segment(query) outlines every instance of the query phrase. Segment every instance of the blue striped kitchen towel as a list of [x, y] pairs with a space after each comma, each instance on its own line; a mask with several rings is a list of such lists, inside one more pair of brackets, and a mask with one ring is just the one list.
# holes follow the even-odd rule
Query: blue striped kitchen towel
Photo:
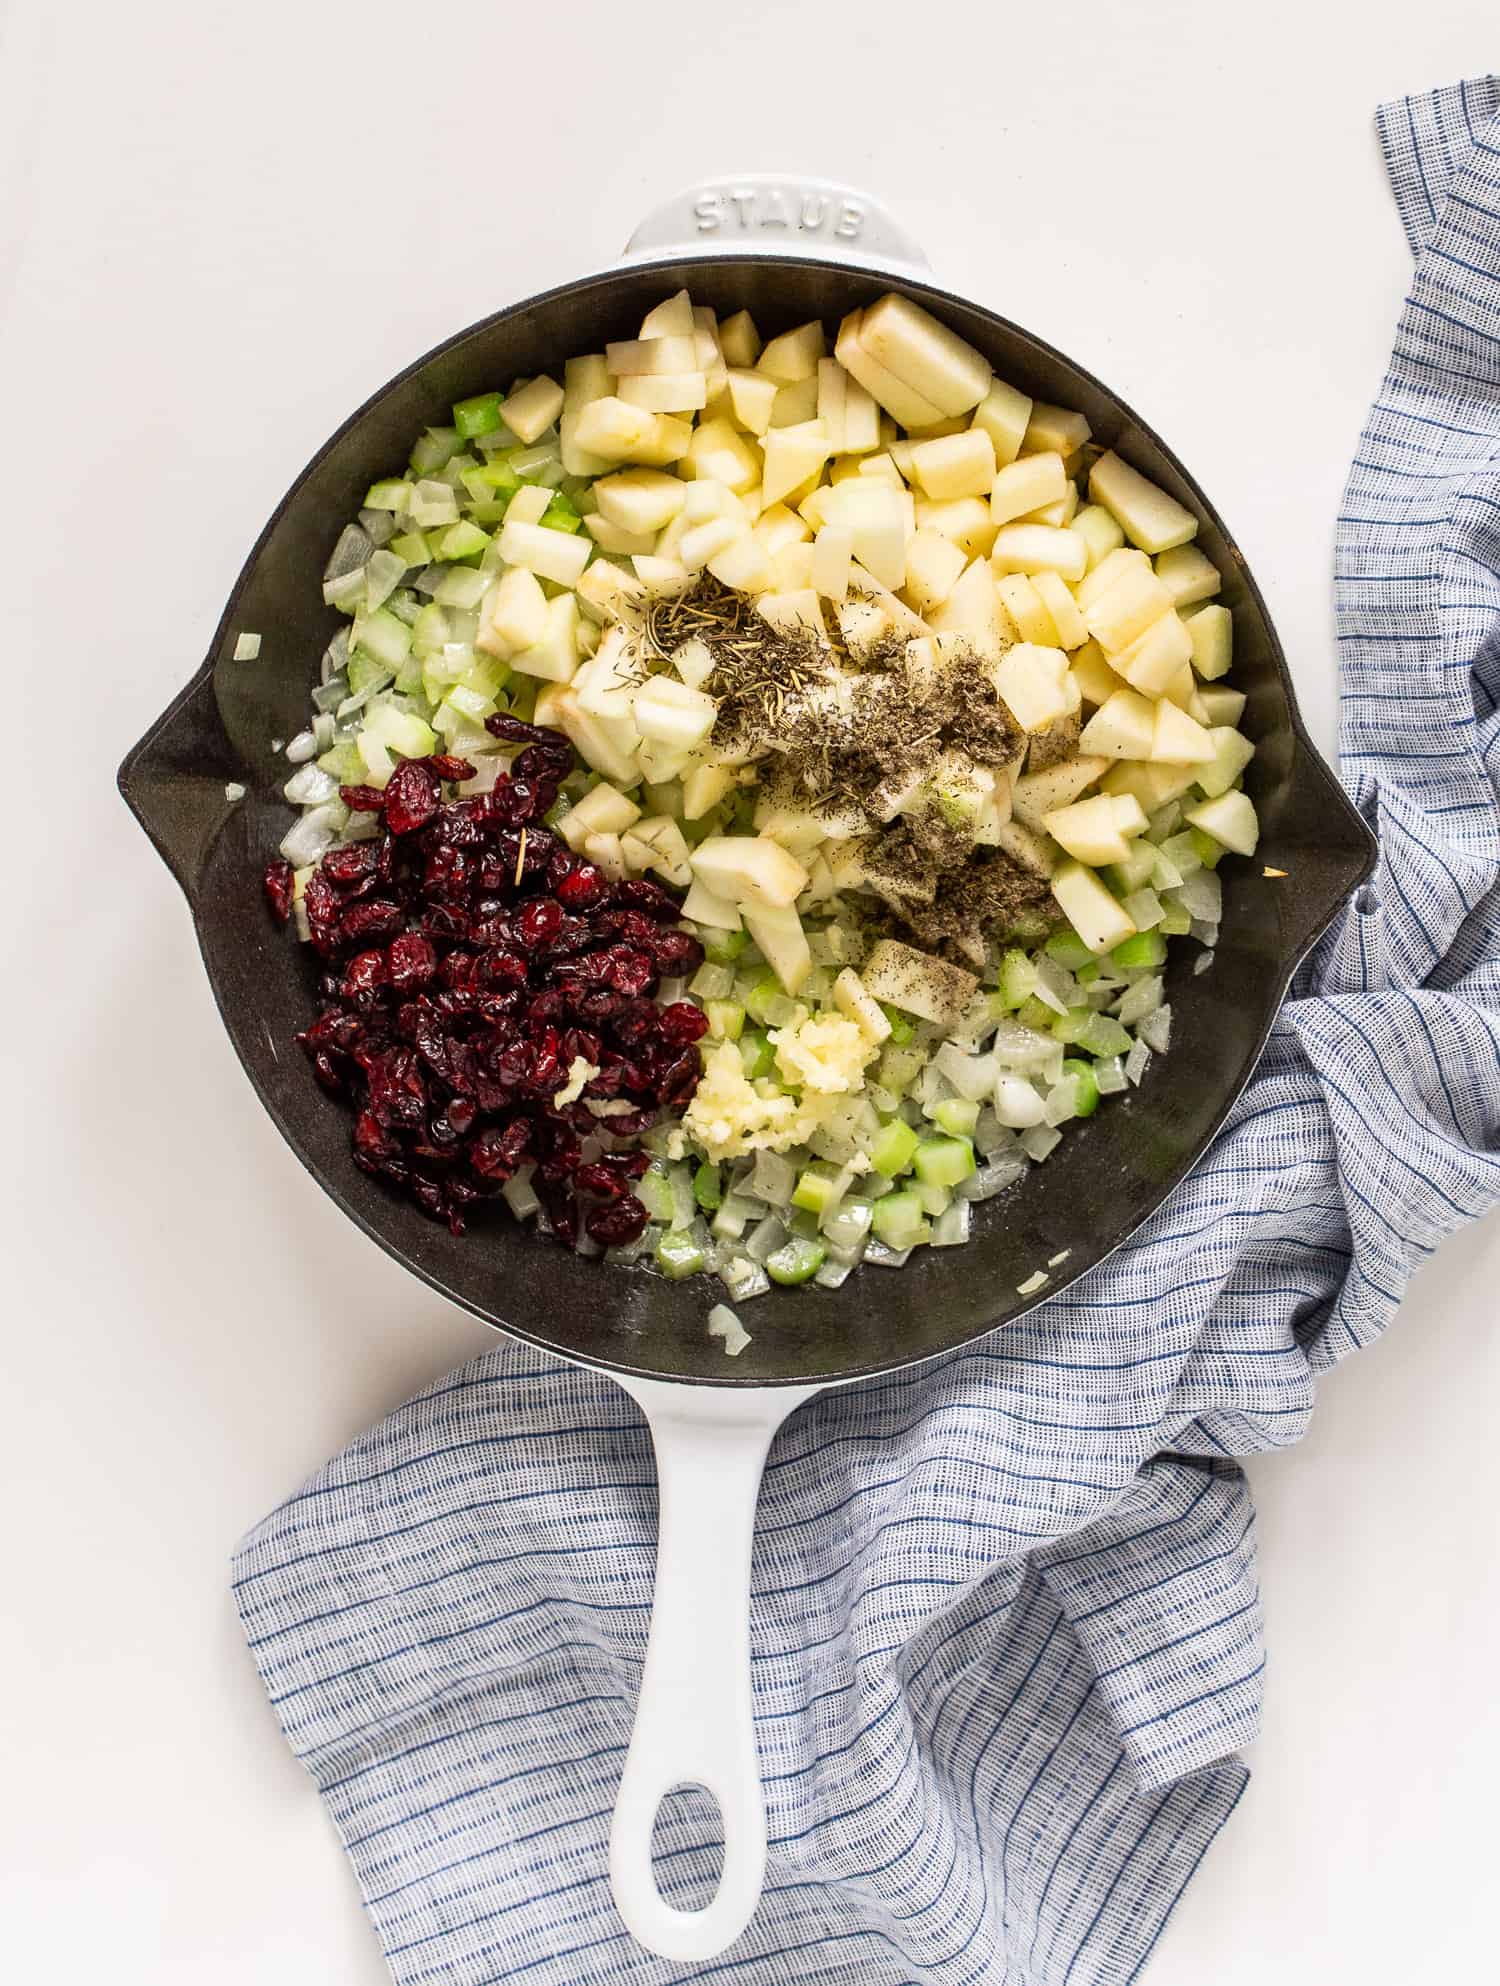
[[[1386, 106], [1378, 127], [1417, 266], [1392, 357], [1348, 483], [1337, 539], [1345, 777], [1382, 844], [1379, 875], [1300, 974], [1262, 1064], [1208, 1158], [1146, 1229], [1094, 1274], [1004, 1333], [935, 1365], [822, 1396], [793, 1416], [770, 1455], [756, 1544], [754, 1677], [773, 1846], [762, 1912], [727, 1958], [688, 1969], [643, 1955], [611, 1912], [606, 1837], [646, 1639], [653, 1547], [652, 1458], [638, 1413], [608, 1381], [509, 1343], [433, 1387], [352, 1446], [244, 1541], [234, 1569], [238, 1606], [266, 1687], [342, 1838], [395, 1979], [472, 1986], [713, 1980], [1083, 1986], [1132, 1980], [1247, 1779], [1235, 1750], [1255, 1733], [1264, 1663], [1251, 1503], [1235, 1457], [1295, 1442], [1308, 1424], [1317, 1376], [1382, 1331], [1413, 1269], [1500, 1193], [1500, 87], [1491, 79]], [[685, 1797], [658, 1834], [685, 1899], [710, 1866], [712, 1834]]]

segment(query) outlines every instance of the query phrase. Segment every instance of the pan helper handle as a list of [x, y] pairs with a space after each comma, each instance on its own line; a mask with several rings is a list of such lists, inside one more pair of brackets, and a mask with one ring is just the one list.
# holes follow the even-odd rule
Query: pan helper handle
[[[683, 1963], [713, 1959], [735, 1941], [754, 1915], [765, 1877], [766, 1824], [752, 1706], [749, 1637], [750, 1563], [755, 1514], [765, 1457], [777, 1428], [816, 1388], [718, 1388], [628, 1378], [620, 1382], [644, 1410], [652, 1431], [659, 1481], [659, 1536], [653, 1613], [634, 1729], [614, 1811], [609, 1870], [616, 1908], [637, 1942], [659, 1956]], [[715, 1799], [723, 1822], [724, 1848], [720, 1883], [711, 1904], [698, 1911], [679, 1910], [660, 1896], [652, 1864], [652, 1833], [662, 1799], [682, 1786], [703, 1786]]]
[[724, 254], [746, 251], [803, 255], [923, 272], [928, 258], [878, 199], [856, 188], [818, 177], [754, 172], [699, 181], [653, 209], [632, 233], [625, 252], [627, 260], [695, 252]]

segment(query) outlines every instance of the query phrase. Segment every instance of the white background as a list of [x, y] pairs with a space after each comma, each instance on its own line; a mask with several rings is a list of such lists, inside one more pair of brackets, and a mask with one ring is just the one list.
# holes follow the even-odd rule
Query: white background
[[[162, 1986], [373, 1986], [386, 1975], [312, 1791], [283, 1748], [231, 1619], [225, 1559], [238, 1534], [364, 1424], [488, 1339], [389, 1262], [319, 1195], [263, 1117], [222, 1036], [177, 892], [112, 792], [113, 765], [198, 663], [244, 552], [295, 471], [352, 406], [408, 359], [477, 315], [606, 260], [656, 199], [711, 171], [820, 170], [883, 194], [946, 280], [1054, 339], [1126, 394], [1198, 470], [1263, 581], [1320, 738], [1332, 739], [1330, 535], [1342, 479], [1383, 365], [1409, 265], [1370, 129], [1377, 101], [1480, 71], [1495, 56], [1492, 0], [1069, 5], [646, 7], [360, 4], [10, 4], [0, 6], [0, 391], [5, 415], [3, 663], [26, 712], [0, 759], [10, 951], [1, 984], [11, 1239], [3, 1451], [6, 1569], [0, 1639], [0, 1923], [15, 1979]], [[1160, 1947], [1150, 1986], [1421, 1986], [1489, 1971], [1495, 1832], [1499, 1360], [1488, 1324], [1500, 1275], [1500, 1226], [1462, 1235], [1418, 1280], [1395, 1330], [1324, 1387], [1314, 1432], [1298, 1451], [1255, 1463], [1272, 1659], [1254, 1783]]]

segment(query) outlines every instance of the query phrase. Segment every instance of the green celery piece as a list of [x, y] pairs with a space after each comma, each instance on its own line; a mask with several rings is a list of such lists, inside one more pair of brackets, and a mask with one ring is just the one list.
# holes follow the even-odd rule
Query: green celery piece
[[1044, 948], [1048, 956], [1071, 971], [1087, 963], [1093, 955], [1080, 936], [1069, 927], [1055, 932], [1048, 940]]
[[697, 1205], [705, 1212], [714, 1212], [722, 1205], [723, 1193], [718, 1167], [706, 1161], [699, 1165], [694, 1175], [693, 1190]]
[[392, 667], [374, 657], [357, 650], [350, 657], [347, 666], [347, 672], [351, 694], [357, 694], [372, 686], [378, 688], [390, 681], [394, 673]]
[[1058, 1017], [1054, 1009], [1033, 995], [1025, 1001], [1015, 1016], [1018, 1023], [1040, 1033], [1049, 1033], [1053, 1023]]
[[767, 972], [758, 978], [745, 997], [744, 1005], [749, 1018], [761, 1025], [766, 1025], [771, 1002], [785, 997], [781, 983], [774, 972]]
[[1092, 1014], [1092, 1009], [1074, 1008], [1062, 1015], [1054, 1015], [1049, 1030], [1055, 1039], [1069, 1045], [1077, 1041], [1084, 1026]]
[[1004, 953], [1000, 969], [999, 992], [1007, 1008], [1013, 1011], [1023, 1005], [1035, 992], [1039, 980], [1035, 962], [1018, 948], [1011, 948]]
[[922, 1070], [926, 1057], [920, 1049], [913, 1047], [899, 1047], [888, 1041], [882, 1052], [877, 1071], [878, 1083], [898, 1096], [903, 1095]]
[[1190, 931], [1192, 920], [1190, 914], [1179, 904], [1163, 904], [1163, 917], [1154, 930], [1165, 937], [1186, 935]]
[[490, 543], [489, 535], [471, 520], [461, 520], [445, 529], [437, 547], [443, 560], [459, 561], [481, 555]]
[[502, 396], [497, 392], [472, 396], [453, 405], [452, 412], [454, 427], [459, 438], [469, 440], [498, 430], [503, 425]]
[[938, 1103], [933, 1110], [933, 1119], [943, 1131], [955, 1137], [970, 1137], [976, 1127], [980, 1109], [979, 1103], [975, 1100], [960, 1098], [951, 1098]]
[[675, 1201], [670, 1182], [664, 1171], [653, 1166], [636, 1185], [635, 1191], [653, 1221], [668, 1222], [674, 1217]]
[[921, 1142], [916, 1132], [901, 1119], [892, 1119], [882, 1126], [869, 1150], [870, 1161], [876, 1170], [888, 1177], [894, 1177], [908, 1170]]
[[704, 1011], [709, 1021], [709, 1033], [717, 1040], [738, 1041], [741, 1037], [746, 1016], [743, 1006], [731, 1001], [710, 999], [704, 1002]]
[[925, 1182], [918, 1179], [911, 1189], [926, 1215], [934, 1218], [942, 1214], [952, 1202], [952, 1193], [945, 1187]]
[[1080, 985], [1090, 985], [1099, 977], [1100, 967], [1097, 958], [1091, 958], [1087, 964], [1076, 969], [1074, 976]]
[[656, 1246], [655, 1257], [657, 1265], [668, 1278], [675, 1280], [683, 1279], [701, 1271], [706, 1265], [705, 1251], [687, 1230], [670, 1230], [662, 1235]]
[[832, 1174], [825, 1166], [808, 1166], [800, 1175], [792, 1197], [793, 1206], [819, 1216], [827, 1211], [833, 1200], [834, 1179]]
[[1072, 1076], [1075, 1083], [1075, 1098], [1077, 1114], [1081, 1117], [1092, 1115], [1098, 1106], [1100, 1094], [1096, 1077], [1092, 1064], [1078, 1058], [1066, 1058], [1062, 1065], [1064, 1074]]
[[424, 672], [421, 658], [414, 653], [405, 660], [398, 672], [393, 686], [398, 693], [406, 695], [420, 695], [424, 690]]
[[1166, 957], [1166, 944], [1159, 928], [1135, 934], [1112, 949], [1110, 956], [1115, 964], [1123, 969], [1156, 968], [1164, 962]]
[[432, 563], [432, 553], [425, 535], [419, 531], [412, 531], [395, 537], [391, 541], [391, 549], [398, 556], [402, 558], [409, 569]]
[[915, 1029], [912, 1021], [902, 1010], [888, 1003], [880, 1002], [881, 1009], [890, 1025], [890, 1042], [897, 1046], [904, 1046], [914, 1038]]
[[449, 428], [428, 428], [411, 451], [410, 464], [418, 476], [431, 476], [444, 467], [461, 446], [457, 430]]
[[1113, 1017], [1100, 1013], [1093, 1013], [1075, 1037], [1076, 1045], [1096, 1057], [1106, 1058], [1127, 1053], [1132, 1044], [1132, 1038], [1125, 1028]]
[[553, 496], [540, 520], [542, 526], [575, 534], [582, 528], [582, 519], [578, 511], [567, 497], [560, 492]]
[[973, 1174], [976, 1169], [973, 1148], [967, 1138], [948, 1137], [919, 1141], [914, 1154], [913, 1167], [919, 1180], [930, 1186], [952, 1187]]
[[1225, 853], [1224, 847], [1211, 835], [1199, 827], [1194, 826], [1189, 829], [1189, 836], [1204, 868], [1215, 869]]
[[723, 931], [699, 926], [699, 933], [706, 959], [711, 963], [724, 965], [733, 964], [748, 945], [748, 936], [743, 930], [735, 932]]
[[371, 485], [365, 496], [363, 507], [367, 509], [383, 510], [395, 513], [404, 511], [410, 497], [412, 485], [403, 479], [383, 479]]
[[819, 1239], [795, 1236], [768, 1257], [764, 1265], [769, 1278], [778, 1285], [795, 1286], [808, 1282], [823, 1264], [827, 1255], [826, 1245]]
[[759, 1029], [751, 1029], [742, 1033], [737, 1045], [739, 1049], [746, 1078], [752, 1081], [773, 1074], [775, 1066], [775, 1051], [766, 1034]]
[[872, 1215], [872, 1230], [875, 1236], [888, 1247], [899, 1251], [910, 1247], [927, 1238], [930, 1229], [918, 1196], [912, 1190], [900, 1190], [889, 1194], [875, 1202]]
[[321, 769], [339, 780], [341, 784], [364, 784], [367, 778], [367, 768], [356, 746], [352, 743], [342, 743], [333, 746], [318, 758], [317, 763]]

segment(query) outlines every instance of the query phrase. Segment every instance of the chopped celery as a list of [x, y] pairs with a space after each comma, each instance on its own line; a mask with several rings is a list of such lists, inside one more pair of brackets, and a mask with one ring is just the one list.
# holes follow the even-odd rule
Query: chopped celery
[[454, 404], [452, 411], [454, 427], [459, 438], [467, 440], [495, 432], [502, 426], [502, 397], [497, 391], [486, 394], [476, 395]]
[[744, 1004], [748, 1016], [758, 1024], [764, 1025], [769, 1021], [772, 1003], [785, 997], [781, 983], [774, 972], [766, 972], [757, 979], [746, 994]]
[[1163, 907], [1163, 915], [1155, 930], [1165, 937], [1186, 935], [1191, 929], [1192, 919], [1190, 914], [1179, 904], [1165, 903]]
[[880, 1002], [881, 1007], [890, 1025], [890, 1041], [897, 1046], [902, 1046], [910, 1042], [913, 1038], [915, 1030], [912, 1021], [901, 1009], [885, 1002]]
[[403, 559], [405, 565], [408, 569], [431, 564], [433, 554], [426, 537], [418, 530], [392, 537], [390, 549]]
[[793, 1286], [808, 1282], [824, 1264], [827, 1253], [826, 1244], [814, 1238], [795, 1236], [766, 1258], [764, 1267], [771, 1280], [782, 1285]]
[[696, 1169], [693, 1182], [694, 1197], [699, 1208], [706, 1212], [714, 1212], [722, 1205], [723, 1194], [718, 1167], [706, 1161]]
[[1047, 942], [1044, 949], [1048, 956], [1069, 970], [1075, 970], [1090, 960], [1092, 953], [1079, 935], [1069, 927], [1054, 932]]
[[482, 554], [490, 542], [488, 535], [476, 524], [467, 520], [462, 520], [446, 528], [439, 541], [439, 555], [443, 560], [456, 561]]
[[722, 1001], [730, 998], [734, 990], [734, 976], [731, 970], [726, 966], [705, 962], [697, 971], [689, 982], [688, 991], [698, 999]]
[[911, 1188], [926, 1215], [932, 1218], [940, 1217], [952, 1202], [952, 1195], [947, 1187], [918, 1179]]
[[745, 949], [748, 943], [748, 936], [743, 930], [735, 932], [719, 931], [709, 927], [698, 927], [706, 959], [711, 963], [725, 965], [732, 964]]
[[737, 1041], [741, 1038], [745, 1020], [745, 1009], [737, 1003], [725, 1000], [709, 999], [704, 1001], [704, 1012], [708, 1020], [710, 1034], [717, 1039]]
[[1054, 1010], [1035, 996], [1030, 996], [1014, 1016], [1019, 1024], [1038, 1032], [1047, 1033], [1057, 1016]]
[[894, 1119], [883, 1125], [869, 1149], [869, 1156], [875, 1169], [888, 1177], [893, 1177], [908, 1170], [920, 1144], [918, 1133], [900, 1119]]
[[412, 486], [403, 479], [387, 479], [373, 483], [365, 495], [364, 508], [399, 513], [406, 509], [411, 493]]
[[876, 1072], [877, 1084], [900, 1097], [916, 1079], [925, 1065], [925, 1056], [918, 1047], [898, 1047], [888, 1042], [882, 1053]]
[[1077, 1042], [1092, 1013], [1089, 1008], [1071, 1008], [1066, 1012], [1053, 1018], [1050, 1031], [1055, 1039], [1069, 1045]]
[[899, 1253], [928, 1238], [930, 1228], [920, 1201], [912, 1190], [902, 1190], [890, 1194], [875, 1203], [872, 1215], [872, 1229], [876, 1238], [888, 1248]]
[[775, 1065], [775, 1051], [766, 1033], [759, 1029], [751, 1029], [740, 1034], [738, 1045], [746, 1077], [752, 1081], [771, 1074]]
[[1008, 1009], [1014, 1010], [1035, 994], [1038, 981], [1037, 969], [1034, 961], [1019, 949], [1012, 948], [1006, 951], [1001, 961], [999, 985], [1000, 996]]
[[411, 466], [419, 476], [429, 476], [446, 465], [460, 447], [458, 432], [450, 428], [428, 428], [413, 448], [410, 458]]
[[1189, 835], [1202, 866], [1211, 870], [1215, 868], [1225, 852], [1224, 846], [1211, 835], [1201, 828], [1195, 826], [1189, 829]]
[[658, 1267], [670, 1279], [682, 1279], [700, 1272], [706, 1265], [706, 1252], [693, 1234], [687, 1230], [673, 1229], [664, 1233], [656, 1244], [655, 1259]]
[[675, 1210], [675, 1200], [670, 1181], [664, 1170], [654, 1165], [636, 1185], [635, 1192], [652, 1220], [660, 1222], [670, 1222]]
[[542, 526], [575, 534], [581, 529], [582, 519], [576, 508], [566, 496], [559, 491], [551, 500], [539, 521]]
[[955, 1137], [967, 1138], [973, 1134], [978, 1121], [980, 1106], [977, 1101], [963, 1098], [950, 1098], [935, 1105], [931, 1113], [934, 1121], [946, 1132]]
[[1132, 1038], [1124, 1027], [1115, 1019], [1102, 1013], [1093, 1013], [1076, 1037], [1076, 1044], [1093, 1056], [1107, 1058], [1126, 1053], [1132, 1044]]
[[351, 694], [357, 695], [366, 690], [379, 689], [391, 680], [393, 669], [384, 662], [362, 652], [357, 652], [351, 656], [348, 666], [349, 689]]
[[1064, 1075], [1072, 1077], [1074, 1085], [1074, 1112], [1081, 1117], [1092, 1115], [1097, 1108], [1100, 1094], [1098, 1083], [1092, 1064], [1080, 1059], [1068, 1058], [1062, 1063]]
[[1110, 955], [1115, 964], [1125, 969], [1156, 968], [1164, 962], [1166, 955], [1166, 942], [1158, 928], [1129, 937], [1112, 949]]
[[914, 1147], [913, 1166], [918, 1178], [925, 1184], [950, 1188], [975, 1172], [974, 1149], [966, 1137], [948, 1137], [921, 1141]]
[[815, 1215], [821, 1215], [829, 1209], [835, 1198], [835, 1177], [826, 1166], [814, 1165], [807, 1168], [802, 1172], [792, 1195], [792, 1205]]

